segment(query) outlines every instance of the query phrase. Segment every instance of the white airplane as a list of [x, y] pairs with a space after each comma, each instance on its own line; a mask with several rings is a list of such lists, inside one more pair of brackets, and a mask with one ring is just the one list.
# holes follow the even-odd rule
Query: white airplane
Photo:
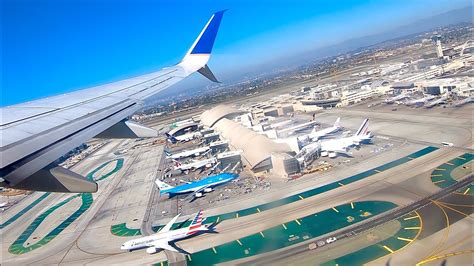
[[195, 171], [199, 169], [207, 168], [211, 168], [213, 165], [217, 163], [217, 159], [215, 158], [208, 158], [210, 159], [198, 160], [192, 160], [192, 162], [183, 164], [176, 160], [172, 160], [176, 163], [175, 164], [174, 170], [179, 170], [183, 172], [190, 171]]
[[149, 236], [139, 238], [128, 241], [121, 245], [121, 250], [126, 250], [131, 251], [146, 248], [146, 252], [149, 254], [154, 254], [161, 250], [166, 250], [183, 253], [188, 253], [184, 251], [176, 249], [177, 248], [173, 246], [176, 241], [186, 238], [188, 238], [200, 233], [211, 232], [215, 232], [214, 229], [215, 224], [203, 225], [202, 223], [205, 219], [201, 209], [196, 215], [189, 226], [185, 228], [179, 228], [174, 230], [170, 230], [180, 215], [180, 213], [171, 220], [157, 233]]
[[158, 131], [126, 119], [142, 108], [145, 100], [184, 79], [193, 73], [198, 72], [216, 83], [217, 80], [207, 65], [224, 12], [220, 10], [212, 16], [182, 60], [176, 65], [148, 74], [69, 93], [0, 108], [0, 186], [26, 190], [58, 192], [96, 192], [98, 188], [97, 183], [55, 163], [57, 159], [92, 138], [125, 138], [158, 137]]
[[403, 100], [410, 97], [410, 95], [408, 94], [401, 94], [396, 96], [395, 96], [384, 100], [385, 103], [390, 104]]
[[336, 139], [315, 142], [303, 147], [297, 154], [295, 157], [301, 162], [310, 155], [313, 155], [319, 151], [321, 151], [321, 157], [329, 156], [331, 158], [336, 158], [338, 153], [347, 153], [349, 148], [353, 146], [358, 146], [362, 143], [367, 142], [371, 140], [372, 136], [368, 129], [368, 119], [365, 119], [362, 124], [358, 130], [353, 136]]
[[316, 125], [316, 122], [314, 121], [311, 121], [303, 123], [287, 128], [283, 129], [277, 131], [277, 136], [282, 135], [291, 135], [298, 132]]
[[406, 105], [411, 106], [419, 106], [423, 105], [437, 97], [435, 96], [430, 95], [420, 99], [416, 99], [405, 102]]
[[335, 133], [341, 130], [340, 123], [340, 117], [338, 117], [333, 126], [317, 131], [314, 127], [311, 133], [299, 137], [297, 138], [301, 141], [311, 141], [313, 142], [330, 135]]
[[169, 138], [167, 139], [169, 140], [173, 143], [180, 142], [187, 142], [193, 140], [202, 136], [203, 135], [199, 132], [192, 132], [177, 136], [172, 136]]
[[358, 130], [353, 136], [336, 139], [329, 140], [320, 142], [321, 155], [322, 157], [329, 156], [329, 158], [336, 158], [338, 153], [347, 153], [348, 149], [353, 146], [358, 146], [362, 143], [367, 143], [372, 139], [372, 135], [368, 128], [368, 119], [365, 119]]
[[448, 97], [447, 96], [443, 96], [435, 100], [430, 102], [423, 107], [427, 108], [431, 108], [437, 105], [444, 104], [446, 104], [448, 99]]
[[164, 151], [167, 156], [167, 158], [174, 159], [176, 160], [179, 159], [190, 157], [196, 157], [201, 155], [209, 151], [211, 149], [207, 146], [203, 146], [205, 147], [201, 147], [191, 150], [186, 150], [182, 152], [174, 154], [170, 153], [172, 152], [166, 150]]

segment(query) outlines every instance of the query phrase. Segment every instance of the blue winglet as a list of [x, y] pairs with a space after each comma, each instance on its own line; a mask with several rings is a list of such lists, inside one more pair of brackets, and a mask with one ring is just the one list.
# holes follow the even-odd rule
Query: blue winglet
[[210, 54], [212, 50], [215, 39], [221, 22], [223, 15], [226, 10], [222, 10], [213, 14], [213, 15], [204, 29], [189, 54]]

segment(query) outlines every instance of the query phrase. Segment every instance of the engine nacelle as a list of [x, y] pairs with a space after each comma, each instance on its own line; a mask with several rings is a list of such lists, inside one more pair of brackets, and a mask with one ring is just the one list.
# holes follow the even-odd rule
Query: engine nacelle
[[149, 254], [153, 254], [157, 252], [158, 250], [158, 249], [154, 247], [150, 247], [146, 249], [146, 252]]
[[329, 154], [329, 158], [336, 158], [337, 156], [337, 152], [330, 152]]
[[320, 157], [324, 157], [328, 156], [328, 152], [326, 151], [322, 151], [320, 155], [322, 156]]
[[213, 188], [205, 188], [203, 191], [206, 193], [212, 192], [213, 190]]
[[198, 198], [202, 197], [203, 195], [203, 193], [199, 192], [197, 193], [195, 193], [195, 197]]

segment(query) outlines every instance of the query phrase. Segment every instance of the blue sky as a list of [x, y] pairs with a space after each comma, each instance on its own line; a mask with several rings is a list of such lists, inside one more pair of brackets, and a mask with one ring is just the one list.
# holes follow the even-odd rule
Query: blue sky
[[[366, 1], [357, 0], [319, 1], [313, 0], [277, 1], [220, 0], [190, 1], [171, 0], [167, 1], [133, 0], [2, 0], [1, 4], [2, 46], [2, 106], [8, 105], [101, 84], [153, 71], [178, 62], [185, 53], [213, 12], [224, 9], [230, 9], [225, 15], [215, 45], [210, 65], [217, 77], [225, 83], [226, 78], [250, 66], [310, 49], [337, 43], [352, 38], [380, 32], [435, 14], [469, 5], [471, 1], [459, 0], [393, 0]], [[192, 86], [192, 82], [202, 82], [203, 78], [198, 76], [192, 78], [180, 86]]]

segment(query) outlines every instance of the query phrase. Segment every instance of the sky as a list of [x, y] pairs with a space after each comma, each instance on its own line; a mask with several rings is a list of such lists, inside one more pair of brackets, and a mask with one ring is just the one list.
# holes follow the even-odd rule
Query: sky
[[[102, 84], [154, 71], [178, 63], [191, 45], [214, 11], [229, 9], [224, 16], [209, 64], [215, 75], [224, 83], [248, 68], [265, 62], [282, 58], [310, 49], [338, 43], [348, 39], [382, 32], [435, 14], [470, 5], [470, 0], [340, 0], [336, 1], [302, 0], [265, 0], [261, 1], [239, 0], [154, 0], [2, 0], [0, 9], [2, 30], [1, 47], [2, 56], [1, 93], [1, 107]], [[206, 84], [203, 78], [197, 74], [181, 85], [192, 87], [192, 83]]]

